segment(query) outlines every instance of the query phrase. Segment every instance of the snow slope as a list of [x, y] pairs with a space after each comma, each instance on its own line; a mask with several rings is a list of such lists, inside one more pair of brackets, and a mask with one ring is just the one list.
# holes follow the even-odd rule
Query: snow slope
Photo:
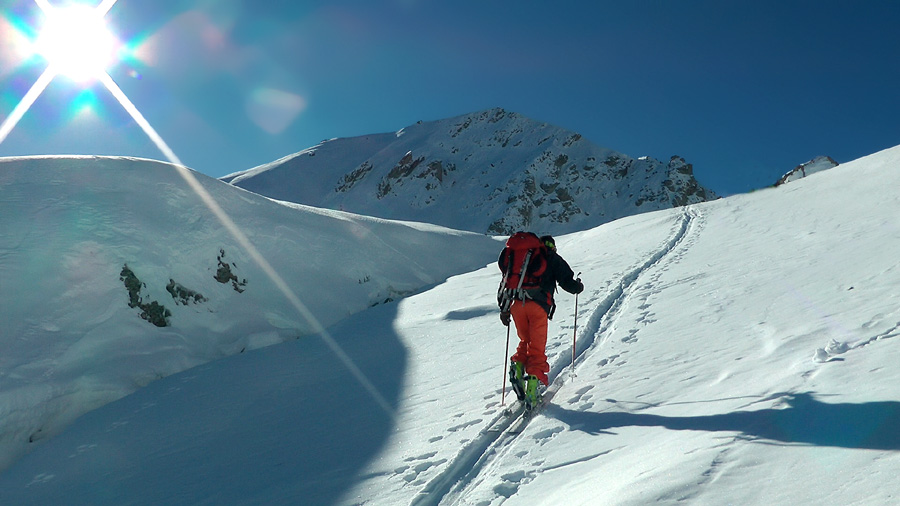
[[[561, 253], [586, 282], [575, 329], [574, 296], [560, 294], [548, 346], [552, 369], [549, 404], [519, 435], [485, 430], [503, 415], [500, 404], [506, 335], [496, 315], [494, 293], [499, 274], [494, 265], [453, 277], [421, 293], [353, 315], [328, 329], [376, 388], [392, 401], [390, 413], [379, 408], [319, 339], [295, 340], [227, 358], [156, 381], [130, 396], [85, 415], [63, 433], [41, 445], [0, 476], [0, 504], [61, 504], [74, 497], [90, 504], [456, 504], [478, 505], [589, 504], [891, 504], [900, 494], [895, 476], [900, 460], [899, 337], [900, 229], [900, 146], [783, 186], [679, 209], [634, 216], [557, 239]], [[577, 335], [575, 370], [570, 369], [573, 335]]]
[[232, 184], [277, 199], [391, 219], [424, 221], [459, 229], [501, 235], [529, 229], [562, 233], [584, 230], [625, 216], [714, 199], [715, 195], [695, 181], [692, 166], [676, 155], [666, 162], [647, 157], [635, 158], [598, 146], [574, 132], [497, 108], [447, 119], [416, 123], [393, 133], [333, 139], [271, 163], [222, 178]]
[[[59, 158], [0, 159], [0, 370], [0, 469], [4, 468], [42, 439], [57, 433], [77, 416], [132, 392], [154, 380], [242, 351], [315, 334], [349, 315], [441, 281], [450, 275], [483, 266], [496, 257], [495, 239], [423, 224], [390, 222], [342, 213], [280, 204], [197, 173], [159, 162], [116, 158]], [[211, 209], [221, 210], [236, 228], [230, 232]], [[139, 317], [157, 312], [155, 325]], [[458, 249], [467, 253], [451, 257], [444, 253]], [[215, 199], [211, 208], [200, 195]]]

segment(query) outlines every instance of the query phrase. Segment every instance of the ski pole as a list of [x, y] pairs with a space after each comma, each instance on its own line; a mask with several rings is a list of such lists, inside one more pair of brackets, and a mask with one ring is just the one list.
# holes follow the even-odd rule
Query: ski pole
[[506, 346], [504, 354], [503, 369], [503, 378], [501, 400], [501, 406], [505, 406], [505, 396], [506, 374], [506, 363], [507, 359], [510, 336], [510, 329], [507, 324], [507, 329]]
[[[575, 297], [574, 328], [573, 331], [573, 338], [572, 361], [572, 371], [573, 377], [575, 373], [574, 368], [575, 368], [576, 352], [577, 329], [578, 309], [578, 294], [576, 294]], [[581, 280], [580, 279], [581, 271], [577, 275], [577, 279]]]

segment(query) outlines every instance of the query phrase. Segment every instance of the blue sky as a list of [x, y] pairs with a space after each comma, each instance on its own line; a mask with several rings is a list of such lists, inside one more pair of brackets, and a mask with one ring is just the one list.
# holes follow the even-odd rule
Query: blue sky
[[[126, 56], [108, 72], [185, 164], [214, 178], [266, 163], [332, 138], [393, 131], [421, 120], [436, 120], [498, 106], [581, 133], [595, 143], [633, 156], [686, 157], [701, 183], [724, 195], [766, 187], [791, 168], [820, 154], [845, 162], [900, 143], [900, 30], [900, 1], [703, 1], [373, 0], [288, 1], [212, 0], [118, 0], [105, 18], [127, 47]], [[161, 153], [100, 84], [77, 85], [59, 78], [52, 82], [0, 147], [0, 156], [43, 154], [129, 155], [163, 159]], [[46, 65], [39, 58], [15, 59], [10, 26], [21, 32], [43, 17], [32, 0], [16, 0], [0, 24], [0, 120], [6, 118]]]

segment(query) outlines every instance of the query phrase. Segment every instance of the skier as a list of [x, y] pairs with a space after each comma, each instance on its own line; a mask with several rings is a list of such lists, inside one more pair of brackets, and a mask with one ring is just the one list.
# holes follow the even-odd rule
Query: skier
[[[513, 319], [520, 342], [515, 353], [511, 358], [509, 373], [510, 381], [520, 400], [524, 400], [529, 410], [540, 403], [539, 383], [545, 387], [549, 384], [547, 374], [550, 369], [545, 352], [549, 319], [553, 316], [555, 305], [553, 296], [558, 285], [567, 292], [578, 295], [584, 288], [580, 278], [576, 279], [568, 263], [557, 252], [554, 238], [548, 234], [539, 238], [534, 234], [520, 232], [511, 237], [499, 258], [498, 265], [505, 274], [498, 299], [501, 309], [500, 320], [507, 327]], [[526, 256], [526, 266], [522, 267], [515, 259]], [[512, 289], [511, 277], [518, 284], [519, 290]], [[522, 255], [520, 251], [531, 250], [532, 254]], [[530, 271], [532, 280], [524, 271]], [[532, 238], [540, 241], [528, 243]], [[527, 247], [517, 245], [528, 242]], [[514, 271], [518, 267], [522, 272]], [[518, 279], [519, 274], [524, 280]]]

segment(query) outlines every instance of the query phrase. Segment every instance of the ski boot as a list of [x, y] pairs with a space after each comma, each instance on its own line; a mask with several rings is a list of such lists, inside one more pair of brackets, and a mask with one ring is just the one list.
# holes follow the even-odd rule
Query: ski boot
[[519, 401], [523, 401], [525, 398], [525, 384], [524, 363], [512, 361], [510, 365], [509, 372], [509, 379], [513, 389], [516, 394]]
[[537, 377], [533, 375], [530, 375], [525, 377], [525, 390], [524, 401], [526, 406], [526, 410], [531, 411], [541, 404], [542, 398], [539, 388], [540, 383]]

